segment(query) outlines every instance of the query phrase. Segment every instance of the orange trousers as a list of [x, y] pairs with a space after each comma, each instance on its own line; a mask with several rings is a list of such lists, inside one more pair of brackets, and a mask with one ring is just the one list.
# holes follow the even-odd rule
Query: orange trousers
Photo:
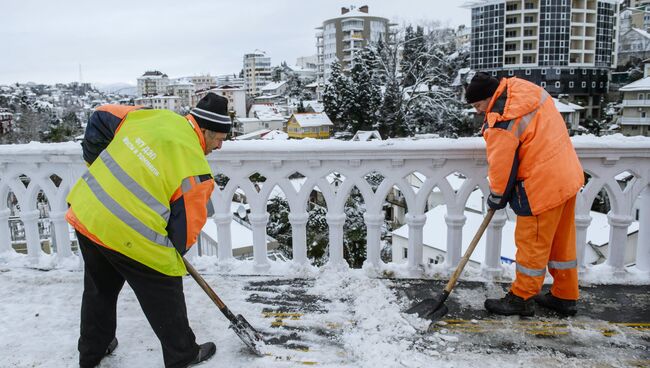
[[518, 216], [516, 225], [515, 238], [517, 248], [516, 259], [516, 277], [511, 289], [512, 293], [527, 300], [541, 291], [547, 267], [554, 280], [551, 289], [552, 296], [569, 300], [577, 300], [579, 296], [576, 250], [575, 219], [575, 205], [576, 197], [574, 196], [562, 204], [536, 216]]

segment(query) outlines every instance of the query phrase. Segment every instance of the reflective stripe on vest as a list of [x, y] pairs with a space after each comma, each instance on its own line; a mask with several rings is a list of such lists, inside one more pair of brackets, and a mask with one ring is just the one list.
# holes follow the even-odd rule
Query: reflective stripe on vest
[[88, 185], [90, 189], [98, 200], [115, 216], [142, 236], [152, 242], [162, 246], [172, 248], [174, 247], [168, 237], [157, 233], [149, 228], [127, 211], [106, 192], [104, 190], [95, 178], [90, 172], [87, 172], [81, 177]]
[[139, 184], [128, 175], [119, 165], [108, 152], [108, 150], [104, 150], [99, 156], [113, 176], [128, 190], [164, 219], [167, 223], [170, 215], [170, 210], [150, 194]]
[[545, 102], [550, 95], [545, 91], [547, 90], [542, 89], [542, 94], [538, 108], [535, 109], [529, 113], [525, 115], [520, 119], [515, 132], [515, 137], [520, 138], [533, 119], [536, 114]]
[[570, 261], [561, 262], [557, 261], [549, 261], [548, 264], [548, 268], [558, 269], [559, 270], [563, 270], [575, 268], [577, 267], [577, 260], [574, 260]]
[[519, 272], [529, 276], [534, 277], [545, 276], [546, 272], [546, 268], [540, 269], [536, 269], [526, 268], [518, 263], [517, 262], [516, 267], [517, 272]]

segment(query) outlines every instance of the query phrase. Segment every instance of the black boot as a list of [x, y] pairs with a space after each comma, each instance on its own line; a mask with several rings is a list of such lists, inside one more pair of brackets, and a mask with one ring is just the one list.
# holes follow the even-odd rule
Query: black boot
[[577, 304], [575, 300], [562, 299], [554, 296], [549, 292], [545, 294], [539, 294], [534, 297], [535, 302], [540, 305], [549, 309], [553, 310], [558, 313], [565, 316], [574, 316], [577, 312]]
[[515, 295], [511, 292], [508, 292], [504, 298], [498, 299], [486, 299], [484, 305], [486, 310], [492, 313], [503, 315], [509, 315], [532, 316], [534, 315], [534, 308], [532, 299], [525, 300], [522, 298]]
[[199, 351], [197, 355], [193, 361], [187, 366], [189, 367], [201, 363], [211, 358], [216, 352], [216, 348], [215, 344], [211, 342], [207, 342], [199, 346]]

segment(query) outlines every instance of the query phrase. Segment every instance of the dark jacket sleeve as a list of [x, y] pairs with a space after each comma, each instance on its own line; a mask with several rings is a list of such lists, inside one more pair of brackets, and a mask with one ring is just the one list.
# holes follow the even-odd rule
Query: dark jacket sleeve
[[140, 106], [105, 105], [98, 108], [90, 117], [87, 124], [84, 137], [82, 144], [83, 153], [83, 157], [88, 165], [92, 164], [102, 151], [109, 145], [121, 123], [129, 112], [141, 108]]

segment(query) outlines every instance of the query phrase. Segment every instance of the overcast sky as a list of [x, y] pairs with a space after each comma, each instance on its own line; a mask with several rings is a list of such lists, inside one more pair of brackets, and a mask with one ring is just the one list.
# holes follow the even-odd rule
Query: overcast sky
[[285, 59], [291, 66], [298, 57], [316, 54], [315, 28], [322, 25], [323, 20], [337, 16], [342, 6], [369, 4], [370, 14], [388, 18], [397, 23], [426, 23], [435, 20], [454, 27], [470, 22], [470, 11], [461, 7], [465, 0], [374, 0], [358, 2], [331, 0], [117, 0], [100, 2], [91, 0], [3, 0], [0, 6], [0, 84], [19, 82], [53, 83], [80, 81], [79, 67], [84, 82], [114, 83], [123, 82], [135, 84], [136, 78], [148, 70], [160, 70], [172, 78], [205, 73], [216, 74], [237, 73], [241, 70], [243, 54], [257, 49], [266, 51], [275, 66]]

